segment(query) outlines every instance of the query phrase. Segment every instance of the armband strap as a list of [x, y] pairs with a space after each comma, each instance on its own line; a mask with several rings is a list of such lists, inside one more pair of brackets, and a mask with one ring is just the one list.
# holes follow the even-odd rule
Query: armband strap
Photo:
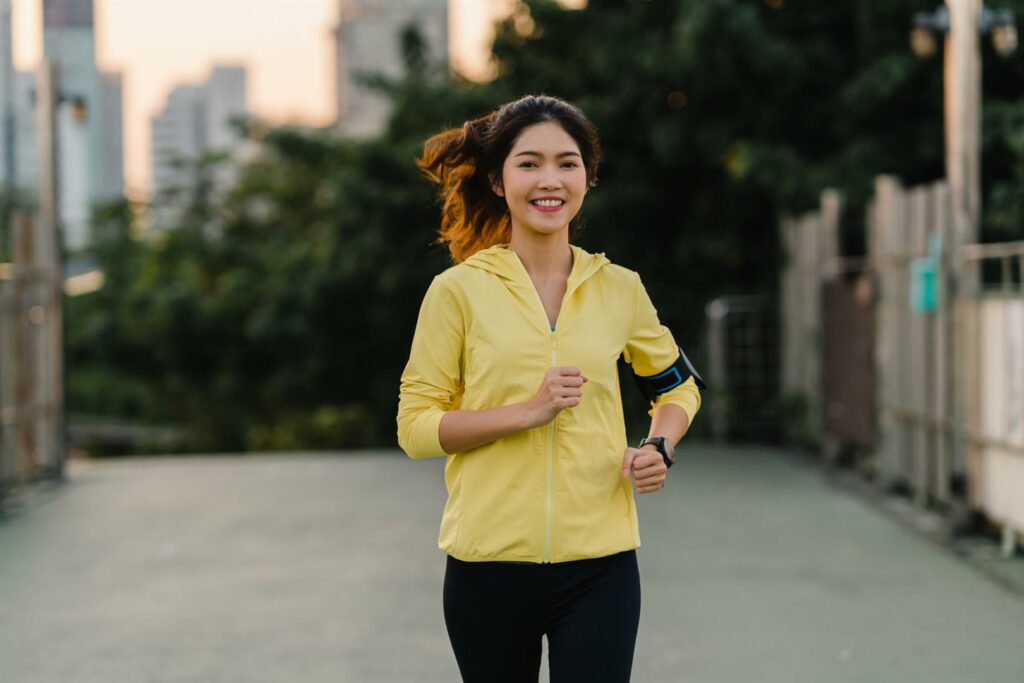
[[669, 368], [657, 374], [650, 376], [640, 376], [634, 370], [633, 375], [643, 396], [649, 401], [654, 401], [661, 395], [682, 384], [692, 376], [699, 389], [705, 389], [706, 385], [681, 348], [679, 347], [679, 356]]

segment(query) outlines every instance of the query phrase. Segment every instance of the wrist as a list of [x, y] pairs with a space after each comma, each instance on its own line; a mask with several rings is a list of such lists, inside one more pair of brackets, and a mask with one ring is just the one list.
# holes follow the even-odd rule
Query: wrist
[[536, 418], [534, 410], [529, 402], [525, 402], [514, 405], [516, 409], [515, 416], [515, 422], [519, 430], [531, 429], [535, 427]]
[[654, 436], [652, 437], [647, 437], [641, 441], [639, 448], [650, 448], [660, 453], [663, 458], [667, 468], [671, 468], [675, 461], [674, 447], [670, 441], [665, 436]]

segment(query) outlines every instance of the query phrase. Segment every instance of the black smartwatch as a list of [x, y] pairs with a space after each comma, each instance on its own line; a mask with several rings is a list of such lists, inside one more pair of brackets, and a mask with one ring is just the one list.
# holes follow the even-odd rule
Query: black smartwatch
[[638, 448], [641, 448], [648, 444], [654, 444], [656, 448], [662, 455], [667, 468], [671, 468], [675, 461], [674, 450], [665, 437], [661, 436], [645, 437], [640, 443]]

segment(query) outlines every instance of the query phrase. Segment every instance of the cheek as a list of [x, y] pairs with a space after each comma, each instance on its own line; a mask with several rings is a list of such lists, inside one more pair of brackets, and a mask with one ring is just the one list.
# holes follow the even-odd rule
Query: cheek
[[514, 171], [508, 171], [503, 174], [503, 178], [506, 194], [506, 198], [514, 199], [524, 194], [529, 188], [529, 178], [524, 178], [525, 174]]
[[586, 174], [585, 171], [578, 174], [573, 174], [571, 182], [571, 189], [579, 198], [581, 200], [588, 190]]

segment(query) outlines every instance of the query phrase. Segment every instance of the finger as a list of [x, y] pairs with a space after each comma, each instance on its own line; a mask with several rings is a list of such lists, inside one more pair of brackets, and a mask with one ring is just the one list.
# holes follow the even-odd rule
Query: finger
[[633, 462], [633, 467], [634, 471], [645, 469], [664, 462], [663, 458], [660, 453], [647, 451], [648, 450], [640, 450], [639, 453]]
[[635, 477], [634, 480], [638, 488], [643, 487], [648, 488], [653, 487], [660, 488], [665, 480], [664, 476], [657, 475], [649, 477]]
[[578, 376], [582, 374], [581, 368], [574, 366], [563, 366], [557, 368], [557, 374], [565, 376]]
[[664, 487], [664, 482], [658, 485], [646, 486], [642, 489], [638, 486], [638, 492], [643, 494], [648, 493], [653, 493], [659, 491]]
[[634, 459], [637, 457], [638, 453], [635, 449], [627, 448], [624, 455], [621, 474], [624, 478], [629, 476], [630, 471], [633, 465]]
[[662, 454], [657, 454], [657, 458], [651, 458], [646, 456], [642, 456], [633, 461], [633, 471], [638, 472], [642, 470], [647, 470], [654, 469], [660, 472], [663, 472], [669, 469], [665, 462], [665, 458], [662, 457]]
[[636, 468], [634, 465], [634, 479], [638, 482], [643, 481], [648, 482], [652, 480], [663, 480], [667, 475], [667, 468], [662, 462], [645, 468]]
[[658, 476], [639, 478], [633, 478], [636, 484], [638, 489], [642, 488], [647, 489], [659, 489], [664, 486], [666, 479], [665, 475], [656, 475]]

